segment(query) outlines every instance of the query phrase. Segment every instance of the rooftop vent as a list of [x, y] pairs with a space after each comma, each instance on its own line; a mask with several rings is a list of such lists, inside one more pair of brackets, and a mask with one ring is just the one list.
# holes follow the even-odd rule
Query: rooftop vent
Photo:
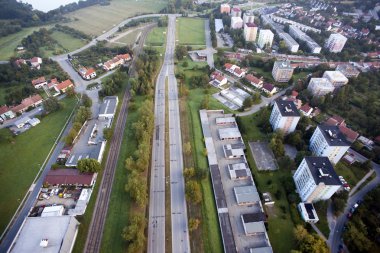
[[292, 112], [293, 110], [287, 106], [285, 106], [285, 111], [288, 112]]
[[327, 173], [324, 173], [322, 168], [317, 169], [319, 170], [320, 176], [321, 177], [328, 177], [331, 176]]
[[48, 245], [48, 239], [41, 239], [40, 245], [41, 247], [46, 248]]
[[336, 138], [337, 137], [336, 133], [334, 133], [330, 130], [328, 130], [328, 133], [331, 138]]

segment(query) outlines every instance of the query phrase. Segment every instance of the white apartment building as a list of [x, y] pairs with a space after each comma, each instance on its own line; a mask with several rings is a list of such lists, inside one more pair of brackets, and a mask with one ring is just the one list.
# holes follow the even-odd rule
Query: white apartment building
[[325, 71], [323, 75], [323, 78], [325, 78], [329, 80], [332, 85], [336, 88], [337, 88], [341, 87], [345, 85], [349, 82], [348, 78], [343, 75], [344, 74], [339, 71]]
[[299, 44], [287, 33], [283, 32], [278, 34], [281, 39], [284, 40], [284, 41], [288, 48], [291, 52], [296, 53], [298, 51], [299, 47]]
[[329, 49], [330, 52], [337, 53], [342, 51], [347, 40], [347, 38], [341, 34], [335, 33], [336, 34], [331, 34], [325, 44], [325, 47]]
[[289, 32], [292, 37], [296, 39], [298, 39], [306, 43], [306, 45], [310, 51], [311, 53], [318, 54], [320, 53], [322, 48], [309, 36], [304, 32], [294, 25], [291, 25], [289, 28]]
[[231, 17], [231, 29], [239, 29], [243, 28], [243, 21], [241, 17]]
[[242, 16], [242, 12], [240, 8], [236, 7], [233, 7], [231, 10], [231, 17], [240, 17]]
[[279, 99], [276, 99], [274, 105], [270, 118], [270, 122], [274, 131], [279, 130], [281, 130], [284, 134], [288, 134], [294, 131], [300, 119], [300, 114], [295, 105], [292, 101], [288, 101]]
[[257, 42], [258, 46], [262, 49], [267, 45], [270, 47], [272, 46], [274, 35], [272, 31], [268, 29], [261, 29], [259, 33], [258, 41]]
[[254, 15], [252, 11], [249, 10], [247, 11], [243, 14], [243, 19], [244, 23], [254, 23]]
[[298, 194], [303, 202], [316, 202], [322, 200], [327, 200], [341, 187], [341, 183], [331, 163], [327, 157], [304, 157], [304, 158], [293, 176], [294, 181], [297, 189]]
[[323, 125], [318, 125], [313, 134], [310, 140], [310, 145], [309, 147], [313, 154], [317, 156], [324, 156], [328, 157], [333, 164], [337, 164], [342, 157], [346, 153], [350, 146], [349, 142], [346, 139], [337, 126], [330, 126], [322, 124]]
[[256, 24], [252, 23], [245, 23], [244, 26], [244, 37], [246, 41], [252, 42], [256, 41], [257, 33], [258, 28]]
[[275, 81], [278, 82], [288, 82], [292, 77], [294, 69], [292, 67], [289, 61], [276, 61], [274, 64], [272, 71], [272, 75]]
[[327, 78], [311, 78], [308, 86], [307, 89], [311, 92], [313, 96], [323, 96], [334, 91], [335, 88]]

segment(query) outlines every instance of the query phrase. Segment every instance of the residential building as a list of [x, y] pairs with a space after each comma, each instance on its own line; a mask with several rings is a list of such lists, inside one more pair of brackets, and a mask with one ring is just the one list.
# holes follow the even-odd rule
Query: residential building
[[55, 79], [51, 79], [49, 83], [47, 85], [49, 89], [55, 88], [54, 87], [58, 84], [59, 84], [58, 80], [56, 79], [58, 78], [53, 78]]
[[224, 28], [223, 20], [221, 19], [215, 19], [215, 32], [219, 32], [223, 30]]
[[64, 93], [68, 90], [67, 89], [75, 87], [74, 86], [74, 84], [70, 81], [72, 80], [68, 79], [54, 86], [54, 89], [58, 92]]
[[82, 78], [86, 80], [89, 80], [96, 77], [96, 71], [92, 68], [86, 69], [88, 68], [82, 67], [84, 68], [80, 68], [79, 71], [78, 71]]
[[282, 32], [278, 34], [281, 39], [284, 40], [285, 43], [287, 47], [292, 53], [296, 53], [297, 52], [299, 48], [299, 45], [288, 33]]
[[344, 36], [338, 33], [333, 33], [335, 34], [331, 34], [327, 41], [326, 40], [325, 47], [330, 50], [329, 51], [333, 53], [337, 53], [341, 52], [344, 47], [347, 40], [348, 39]]
[[313, 154], [317, 156], [324, 156], [328, 157], [333, 164], [337, 164], [349, 148], [350, 144], [340, 130], [338, 126], [331, 126], [324, 124], [320, 124], [322, 125], [318, 125], [310, 139], [310, 145], [309, 147]]
[[254, 16], [253, 11], [247, 10], [243, 15], [243, 20], [245, 24], [248, 23], [254, 23], [255, 19], [254, 21]]
[[352, 65], [348, 63], [344, 64], [341, 64], [336, 67], [336, 71], [340, 71], [346, 78], [357, 78], [360, 73], [360, 72], [357, 68]]
[[219, 87], [223, 85], [227, 84], [227, 79], [222, 73], [215, 71], [210, 75], [211, 79], [210, 84], [211, 84], [216, 87]]
[[272, 71], [272, 75], [275, 81], [278, 82], [288, 82], [292, 77], [294, 69], [291, 66], [289, 61], [276, 61], [274, 64]]
[[293, 176], [297, 191], [300, 197], [303, 202], [311, 203], [316, 202], [322, 200], [326, 200], [330, 199], [333, 194], [340, 188], [342, 184], [333, 167], [333, 166], [327, 157], [313, 157], [309, 156], [304, 158], [296, 171]]
[[307, 117], [311, 117], [312, 111], [313, 113], [313, 108], [309, 106], [309, 104], [307, 103], [303, 105], [299, 108], [299, 110], [301, 113], [303, 115]]
[[327, 78], [311, 78], [307, 88], [311, 93], [314, 96], [323, 96], [334, 91], [335, 88]]
[[240, 78], [245, 76], [246, 70], [244, 69], [242, 69], [238, 66], [228, 63], [227, 62], [224, 66], [225, 70], [230, 73]]
[[17, 68], [21, 68], [23, 66], [21, 65], [26, 65], [27, 63], [28, 62], [24, 59], [18, 59], [16, 60], [15, 60], [14, 64]]
[[300, 213], [303, 220], [309, 223], [317, 223], [319, 220], [317, 213], [312, 203], [304, 203], [302, 202], [298, 204], [298, 209]]
[[272, 31], [268, 29], [261, 29], [259, 33], [258, 41], [257, 42], [258, 46], [262, 49], [266, 47], [267, 45], [270, 48], [272, 46], [274, 35]]
[[8, 252], [11, 253], [32, 252], [67, 253], [71, 253], [73, 249], [78, 231], [79, 223], [74, 216], [63, 215], [65, 216], [39, 217], [26, 217]]
[[252, 23], [245, 23], [244, 26], [244, 37], [246, 41], [252, 42], [256, 41], [257, 34], [258, 28], [256, 24]]
[[35, 107], [41, 104], [42, 104], [43, 100], [41, 96], [38, 94], [31, 96], [22, 100], [20, 104], [16, 106], [11, 108], [11, 109], [15, 114], [24, 112], [31, 107]]
[[279, 99], [276, 99], [270, 117], [270, 122], [274, 131], [281, 130], [284, 134], [288, 134], [294, 131], [300, 119], [300, 114], [297, 109], [294, 103], [293, 102]]
[[131, 54], [121, 54], [116, 56], [112, 59], [108, 61], [103, 64], [103, 69], [107, 71], [109, 71], [125, 63], [126, 62], [130, 61], [132, 59], [130, 55]]
[[236, 7], [233, 7], [231, 10], [231, 17], [240, 17], [242, 16], [242, 12], [240, 8]]
[[12, 112], [12, 110], [6, 105], [2, 105], [4, 106], [0, 106], [0, 121], [3, 121], [14, 118], [16, 116], [14, 112]]
[[40, 77], [36, 79], [32, 80], [32, 84], [34, 88], [39, 89], [43, 87], [45, 85], [47, 85], [47, 81], [46, 81], [44, 76], [43, 76], [41, 77]]
[[332, 85], [336, 88], [339, 88], [347, 84], [350, 81], [339, 71], [325, 71], [323, 75], [323, 78], [325, 78], [329, 80]]
[[220, 7], [220, 13], [225, 13], [230, 14], [230, 12], [231, 8], [229, 4], [225, 3], [226, 4], [221, 4]]
[[310, 53], [318, 54], [320, 53], [322, 48], [309, 36], [304, 32], [294, 25], [291, 25], [289, 28], [289, 32], [292, 37], [299, 40], [304, 42], [310, 51]]
[[261, 89], [263, 85], [263, 81], [260, 79], [256, 77], [251, 74], [249, 74], [245, 76], [245, 80], [249, 82], [250, 84], [259, 89]]
[[34, 57], [29, 60], [31, 65], [31, 68], [34, 68], [39, 70], [42, 63], [43, 62], [41, 58], [39, 57]]
[[243, 28], [243, 21], [241, 17], [233, 17], [235, 16], [231, 17], [231, 29], [239, 29]]
[[266, 93], [270, 95], [272, 95], [276, 93], [277, 92], [277, 88], [272, 84], [268, 83], [264, 83], [262, 87], [262, 90]]

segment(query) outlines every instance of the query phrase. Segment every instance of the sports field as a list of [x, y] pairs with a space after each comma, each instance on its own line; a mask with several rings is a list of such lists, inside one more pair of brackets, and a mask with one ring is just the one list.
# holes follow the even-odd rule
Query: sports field
[[205, 45], [205, 34], [204, 19], [194, 18], [178, 18], [177, 21], [177, 25], [176, 30], [177, 34], [176, 36], [179, 43], [179, 44], [184, 45]]
[[112, 0], [108, 6], [102, 6], [98, 5], [89, 7], [67, 14], [66, 17], [70, 18], [72, 21], [66, 24], [69, 26], [90, 35], [99, 35], [116, 25], [128, 17], [151, 13], [157, 13], [167, 5], [167, 0]]
[[[0, 233], [4, 230], [7, 224], [16, 210], [20, 202], [23, 198], [44, 161], [62, 128], [76, 103], [74, 98], [67, 98], [62, 101], [64, 105], [64, 109], [47, 116], [41, 120], [40, 124], [23, 133], [18, 136], [11, 142], [4, 141], [0, 143], [0, 158], [1, 164], [0, 169]], [[2, 132], [8, 129], [1, 129]]]

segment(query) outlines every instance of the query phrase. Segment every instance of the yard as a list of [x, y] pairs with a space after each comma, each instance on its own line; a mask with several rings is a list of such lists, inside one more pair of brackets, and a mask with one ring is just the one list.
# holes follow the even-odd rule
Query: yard
[[47, 116], [41, 120], [41, 124], [16, 137], [12, 143], [6, 142], [0, 144], [0, 158], [1, 162], [0, 181], [0, 232], [4, 229], [20, 203], [40, 168], [68, 117], [75, 105], [75, 98], [67, 98], [61, 101], [64, 103], [64, 109]]
[[102, 6], [98, 5], [85, 8], [79, 10], [65, 15], [73, 21], [66, 24], [89, 35], [99, 35], [108, 30], [122, 21], [129, 17], [136, 16], [148, 13], [157, 13], [167, 5], [167, 1], [161, 0], [158, 1], [154, 0], [141, 0], [137, 1], [133, 0], [112, 0], [108, 6]]
[[204, 19], [194, 18], [178, 18], [177, 21], [176, 34], [177, 32], [176, 37], [179, 42], [179, 44], [184, 45], [205, 45], [205, 30]]

